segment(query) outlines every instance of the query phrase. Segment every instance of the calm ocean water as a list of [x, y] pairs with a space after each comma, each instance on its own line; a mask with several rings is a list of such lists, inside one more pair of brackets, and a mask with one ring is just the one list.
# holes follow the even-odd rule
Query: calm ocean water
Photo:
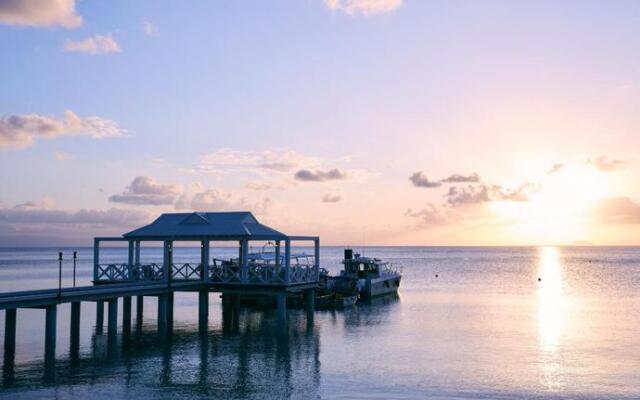
[[[520, 248], [369, 247], [366, 253], [404, 265], [400, 296], [340, 312], [317, 311], [313, 325], [308, 325], [303, 311], [289, 310], [287, 332], [277, 330], [272, 312], [242, 310], [238, 324], [230, 327], [223, 323], [219, 297], [211, 294], [208, 336], [198, 335], [197, 295], [188, 293], [176, 293], [174, 333], [170, 341], [160, 342], [155, 325], [156, 305], [153, 298], [146, 298], [143, 330], [134, 333], [131, 345], [108, 348], [105, 335], [95, 335], [95, 304], [82, 303], [80, 359], [69, 357], [69, 305], [59, 306], [56, 372], [53, 376], [44, 374], [44, 310], [19, 310], [15, 370], [3, 368], [0, 398], [178, 399], [223, 398], [243, 399], [308, 398], [339, 399], [485, 398], [489, 399], [534, 398], [640, 398], [640, 248], [567, 247]], [[57, 249], [0, 249], [0, 291], [57, 287]], [[79, 249], [78, 285], [88, 284], [91, 277], [91, 248]], [[322, 247], [322, 266], [337, 273], [342, 248]], [[176, 248], [175, 261], [198, 260], [197, 249]], [[126, 258], [123, 248], [105, 250], [104, 260], [122, 261]], [[143, 260], [161, 260], [160, 249], [143, 249]], [[64, 286], [71, 286], [72, 264], [64, 261]], [[0, 312], [0, 332], [4, 329], [4, 312]], [[231, 255], [232, 249], [222, 249], [217, 252]], [[63, 249], [68, 259], [74, 249]]]

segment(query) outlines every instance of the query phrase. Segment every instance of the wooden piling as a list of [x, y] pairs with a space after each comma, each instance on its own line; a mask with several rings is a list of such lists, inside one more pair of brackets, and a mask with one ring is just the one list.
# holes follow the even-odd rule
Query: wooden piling
[[108, 334], [109, 340], [114, 339], [117, 335], [117, 324], [118, 302], [117, 298], [108, 300]]
[[96, 334], [102, 334], [103, 332], [104, 320], [104, 301], [97, 301], [96, 304]]
[[140, 295], [136, 297], [136, 325], [139, 330], [142, 326], [143, 321], [144, 301], [144, 296]]
[[55, 359], [56, 341], [57, 313], [57, 305], [51, 305], [46, 307], [45, 328], [45, 364], [52, 364]]
[[123, 298], [123, 315], [122, 326], [123, 336], [126, 337], [130, 335], [131, 331], [131, 312], [132, 304], [130, 295]]
[[158, 295], [157, 320], [158, 328], [158, 332], [160, 336], [165, 336], [167, 332], [167, 294]]
[[277, 311], [277, 316], [279, 323], [286, 321], [287, 312], [286, 310], [287, 296], [285, 292], [281, 292], [283, 293], [279, 293], [276, 295]]
[[13, 309], [5, 309], [5, 328], [4, 343], [4, 347], [5, 359], [8, 356], [13, 356], [15, 353], [16, 331], [17, 311], [14, 307]]
[[199, 303], [199, 330], [201, 333], [206, 331], [208, 327], [209, 302], [209, 293], [207, 289], [198, 291]]
[[71, 305], [70, 331], [70, 346], [72, 354], [77, 354], [79, 349], [80, 322], [81, 302], [72, 302]]

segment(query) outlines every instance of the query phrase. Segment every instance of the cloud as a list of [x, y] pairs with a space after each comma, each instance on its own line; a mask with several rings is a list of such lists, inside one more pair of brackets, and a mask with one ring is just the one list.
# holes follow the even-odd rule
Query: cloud
[[441, 182], [448, 183], [476, 183], [480, 182], [480, 178], [478, 174], [477, 173], [473, 173], [472, 175], [466, 176], [458, 174], [453, 174], [449, 176], [449, 177], [442, 180], [441, 181]]
[[200, 184], [197, 183], [193, 185], [191, 190], [182, 194], [175, 204], [175, 209], [187, 209], [199, 211], [251, 211], [257, 215], [267, 215], [272, 203], [271, 198], [265, 197], [257, 201], [250, 201], [243, 197], [239, 198], [230, 193], [213, 189], [206, 189]]
[[110, 196], [108, 201], [138, 205], [169, 205], [174, 203], [181, 191], [179, 185], [167, 184], [158, 184], [153, 178], [144, 176], [137, 176], [123, 193]]
[[411, 175], [409, 179], [415, 187], [430, 188], [435, 188], [441, 186], [441, 182], [437, 181], [430, 181], [426, 175], [422, 171], [418, 171]]
[[616, 197], [601, 200], [595, 207], [592, 213], [604, 223], [617, 224], [640, 224], [640, 205], [636, 203], [627, 197]]
[[325, 203], [335, 203], [340, 202], [342, 198], [341, 197], [340, 195], [328, 194], [327, 194], [322, 197], [322, 202]]
[[548, 174], [554, 174], [559, 172], [563, 170], [566, 166], [564, 163], [555, 163], [549, 170], [547, 173]]
[[64, 136], [88, 136], [95, 139], [123, 136], [126, 131], [119, 127], [114, 121], [94, 116], [80, 117], [68, 109], [64, 113], [64, 117], [60, 119], [37, 114], [11, 115], [0, 118], [0, 148], [4, 147], [23, 148], [31, 146], [36, 138], [49, 139]]
[[25, 202], [25, 203], [9, 208], [0, 209], [0, 223], [21, 224], [35, 224], [40, 225], [44, 224], [67, 225], [94, 225], [124, 227], [133, 226], [137, 224], [147, 222], [148, 216], [146, 212], [113, 208], [106, 210], [84, 209], [76, 211], [69, 211], [53, 209], [45, 209], [32, 202]]
[[315, 172], [307, 169], [300, 169], [295, 173], [294, 178], [297, 180], [308, 182], [319, 182], [335, 180], [342, 180], [347, 179], [347, 174], [343, 172], [336, 168], [325, 171], [317, 170]]
[[333, 11], [340, 11], [349, 15], [353, 15], [359, 13], [366, 15], [386, 13], [390, 12], [398, 8], [402, 5], [403, 0], [325, 0], [325, 3], [328, 8]]
[[585, 163], [593, 166], [600, 171], [607, 172], [611, 172], [623, 169], [628, 165], [628, 161], [620, 159], [611, 159], [606, 156], [602, 155], [595, 158], [586, 159]]
[[81, 243], [88, 245], [94, 236], [119, 234], [145, 224], [149, 222], [150, 218], [146, 211], [111, 208], [106, 210], [88, 209], [83, 209], [72, 211], [52, 208], [51, 202], [45, 199], [42, 203], [38, 204], [32, 201], [28, 201], [13, 207], [0, 207], [0, 244], [4, 246], [12, 246], [57, 245], [62, 244], [76, 246]]
[[74, 40], [67, 40], [64, 45], [64, 51], [69, 52], [79, 52], [93, 54], [105, 54], [121, 52], [121, 48], [113, 38], [111, 34], [106, 35], [97, 35], [81, 40], [76, 41]]
[[466, 187], [451, 186], [445, 196], [449, 205], [456, 206], [475, 204], [494, 201], [505, 201], [524, 202], [529, 201], [531, 194], [540, 190], [540, 185], [536, 183], [524, 183], [514, 189], [505, 188], [499, 185], [469, 185]]
[[145, 20], [143, 21], [142, 22], [142, 28], [144, 33], [148, 36], [154, 36], [158, 33], [158, 29], [156, 25], [149, 21]]
[[0, 0], [0, 23], [12, 25], [16, 25], [36, 27], [46, 27], [61, 26], [70, 29], [81, 26], [83, 21], [82, 17], [76, 14], [75, 7], [75, 0], [57, 0], [53, 1], [33, 0]]

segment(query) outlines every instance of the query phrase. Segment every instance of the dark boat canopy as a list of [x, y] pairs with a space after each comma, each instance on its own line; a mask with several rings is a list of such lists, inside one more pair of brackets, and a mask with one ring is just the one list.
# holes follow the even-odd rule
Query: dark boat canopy
[[203, 239], [218, 240], [233, 240], [237, 239], [260, 240], [287, 240], [288, 236], [258, 222], [251, 212], [243, 212], [203, 212], [181, 213], [167, 213], [163, 214], [150, 224], [127, 233], [123, 235], [125, 239], [154, 240], [199, 240]]

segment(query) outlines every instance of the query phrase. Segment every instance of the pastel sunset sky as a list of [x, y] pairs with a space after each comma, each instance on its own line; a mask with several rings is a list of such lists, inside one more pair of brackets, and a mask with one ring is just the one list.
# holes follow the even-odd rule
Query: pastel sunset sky
[[289, 234], [319, 234], [324, 244], [447, 245], [640, 244], [640, 1], [459, 1], [375, 0], [181, 1], [0, 0], [0, 246], [90, 244], [93, 236], [124, 233], [150, 221], [163, 212], [250, 210], [264, 223]]

